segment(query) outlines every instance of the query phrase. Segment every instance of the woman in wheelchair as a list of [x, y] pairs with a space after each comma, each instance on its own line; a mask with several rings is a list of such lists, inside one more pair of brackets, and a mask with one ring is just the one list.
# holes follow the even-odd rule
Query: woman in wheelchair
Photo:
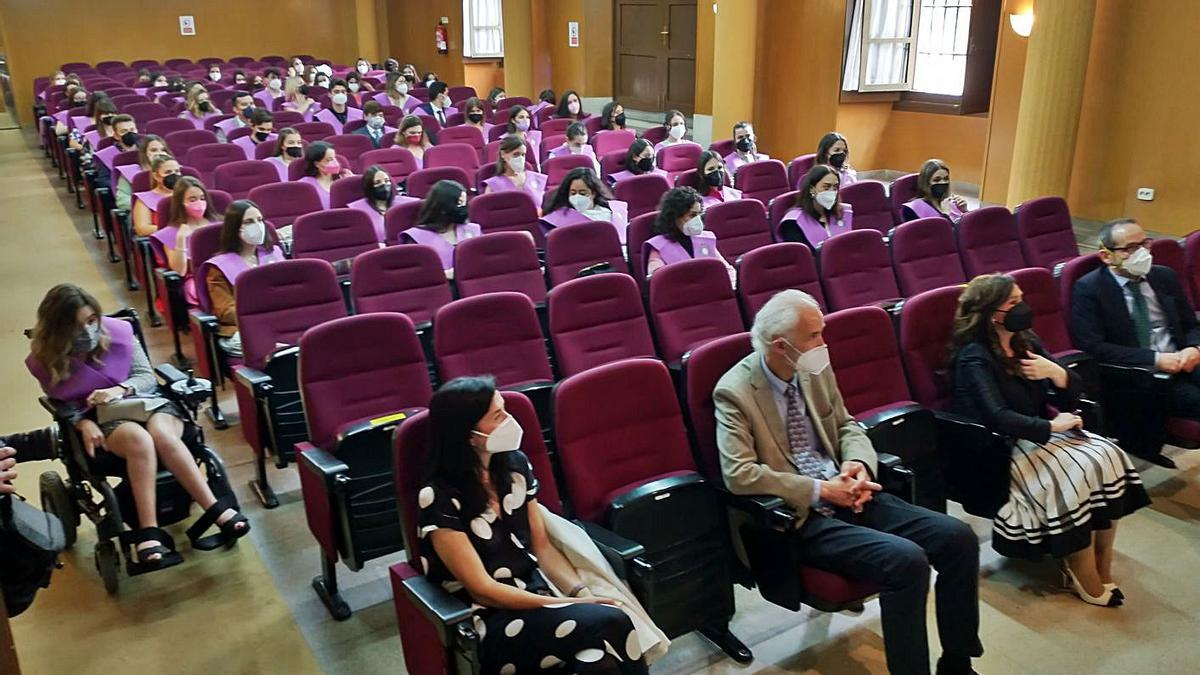
[[203, 265], [203, 274], [213, 313], [219, 324], [218, 332], [223, 338], [222, 347], [235, 356], [241, 356], [241, 343], [238, 335], [234, 284], [243, 271], [264, 264], [281, 261], [285, 258], [279, 247], [268, 242], [266, 222], [261, 211], [253, 201], [243, 199], [234, 201], [227, 209], [220, 237], [219, 252]]
[[[134, 533], [132, 558], [151, 570], [182, 563], [171, 536], [157, 526], [156, 468], [160, 460], [205, 512], [187, 532], [194, 548], [206, 550], [230, 543], [250, 532], [250, 522], [231, 507], [232, 500], [215, 498], [182, 438], [186, 414], [168, 399], [154, 397], [157, 383], [148, 358], [128, 322], [103, 317], [99, 303], [85, 290], [70, 283], [52, 287], [39, 306], [36, 326], [32, 330], [31, 353], [25, 363], [48, 396], [74, 409], [74, 423], [90, 460], [102, 460], [107, 453], [123, 459], [135, 502], [140, 529]], [[200, 537], [215, 524], [221, 532], [215, 539]]]
[[1035, 559], [1048, 555], [1064, 560], [1063, 576], [1082, 600], [1095, 605], [1119, 607], [1124, 597], [1111, 573], [1116, 521], [1151, 502], [1139, 476], [1126, 454], [1106, 438], [1083, 430], [1083, 421], [1076, 409], [1081, 392], [1080, 376], [1057, 363], [1032, 332], [1033, 310], [1022, 299], [1022, 291], [1008, 274], [977, 276], [961, 294], [955, 320], [952, 363], [953, 411], [1012, 441], [1009, 465], [1009, 499], [994, 516], [992, 545], [1001, 555]]
[[[427, 578], [473, 606], [482, 674], [530, 673], [553, 669], [576, 673], [648, 673], [632, 623], [616, 602], [593, 596], [561, 551], [550, 542], [536, 497], [539, 486], [526, 456], [519, 451], [523, 430], [507, 411], [491, 377], [458, 378], [440, 387], [429, 406], [430, 438], [429, 479], [418, 493], [420, 561]], [[566, 597], [557, 597], [552, 589], [559, 589]]]

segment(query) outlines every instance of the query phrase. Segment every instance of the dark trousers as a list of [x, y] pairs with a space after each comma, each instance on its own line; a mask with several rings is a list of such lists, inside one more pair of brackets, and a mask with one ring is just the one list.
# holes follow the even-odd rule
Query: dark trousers
[[840, 508], [832, 518], [813, 512], [797, 533], [801, 562], [853, 578], [870, 580], [879, 584], [885, 649], [889, 670], [895, 675], [928, 675], [930, 671], [926, 616], [926, 598], [929, 590], [930, 564], [939, 572], [936, 588], [936, 615], [944, 656], [957, 662], [982, 655], [983, 649], [978, 636], [979, 616], [978, 604], [979, 544], [974, 532], [964, 523], [952, 517], [915, 506], [889, 494], [878, 492], [859, 515]]
[[1182, 372], [1173, 376], [1168, 395], [1168, 408], [1172, 416], [1183, 417], [1193, 419], [1200, 419], [1200, 367], [1191, 373]]

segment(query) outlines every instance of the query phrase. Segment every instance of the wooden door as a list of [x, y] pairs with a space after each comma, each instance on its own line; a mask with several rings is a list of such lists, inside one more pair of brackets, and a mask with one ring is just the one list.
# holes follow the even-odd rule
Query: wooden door
[[676, 108], [690, 115], [694, 110], [695, 87], [696, 0], [614, 0], [615, 60], [616, 99], [629, 108], [652, 111]]

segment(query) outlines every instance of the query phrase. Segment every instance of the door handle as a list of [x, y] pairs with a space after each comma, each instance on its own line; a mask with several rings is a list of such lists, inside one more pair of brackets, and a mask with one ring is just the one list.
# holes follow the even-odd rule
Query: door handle
[[669, 27], [664, 25], [662, 29], [659, 34], [661, 37], [664, 48], [668, 46], [668, 37], [670, 34]]

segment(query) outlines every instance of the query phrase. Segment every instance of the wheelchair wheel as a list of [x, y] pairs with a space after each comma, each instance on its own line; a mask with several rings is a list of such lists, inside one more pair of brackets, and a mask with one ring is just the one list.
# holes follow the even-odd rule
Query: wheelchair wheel
[[120, 579], [120, 562], [116, 547], [112, 539], [97, 543], [95, 550], [95, 564], [104, 584], [105, 589], [110, 595], [114, 595], [118, 592]]
[[46, 471], [39, 476], [39, 487], [42, 509], [47, 513], [55, 515], [62, 523], [66, 548], [71, 548], [76, 541], [80, 516], [75, 504], [69, 493], [65, 484], [60, 475], [53, 471]]

